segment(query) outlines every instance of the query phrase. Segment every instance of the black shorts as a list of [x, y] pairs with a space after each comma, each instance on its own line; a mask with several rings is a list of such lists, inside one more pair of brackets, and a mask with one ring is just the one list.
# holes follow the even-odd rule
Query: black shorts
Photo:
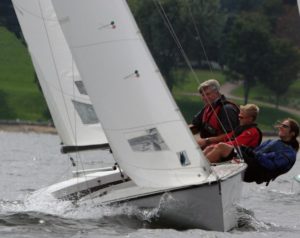
[[237, 156], [237, 154], [234, 149], [234, 147], [231, 152], [230, 152], [228, 156], [224, 157], [223, 156], [220, 160], [221, 162], [225, 162], [230, 160]]

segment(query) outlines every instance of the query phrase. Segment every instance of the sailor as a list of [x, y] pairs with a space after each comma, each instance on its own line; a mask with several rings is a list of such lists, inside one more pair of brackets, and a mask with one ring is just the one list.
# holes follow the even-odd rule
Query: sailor
[[241, 104], [240, 109], [239, 118], [240, 124], [235, 130], [225, 135], [215, 137], [207, 138], [211, 141], [220, 142], [220, 143], [209, 145], [204, 151], [204, 153], [210, 162], [214, 162], [215, 163], [230, 160], [234, 157], [236, 157], [236, 153], [234, 149], [238, 150], [240, 146], [246, 147], [255, 148], [261, 143], [262, 139], [262, 133], [255, 122], [259, 112], [258, 106], [254, 104], [247, 104], [243, 106]]
[[198, 144], [203, 148], [207, 146], [209, 141], [206, 138], [225, 134], [231, 131], [239, 125], [238, 115], [239, 113], [239, 108], [232, 102], [227, 100], [224, 95], [220, 94], [220, 85], [218, 81], [214, 79], [210, 79], [200, 84], [198, 89], [201, 98], [205, 104], [204, 108], [194, 116], [192, 123], [190, 127], [194, 135], [195, 134], [200, 133], [200, 138], [196, 139]]
[[299, 126], [298, 122], [290, 118], [285, 119], [277, 125], [279, 139], [275, 140], [268, 140], [264, 142], [258, 147], [254, 151], [246, 147], [243, 151], [243, 155], [244, 159], [248, 166], [245, 172], [244, 181], [247, 182], [255, 182], [259, 184], [265, 182], [267, 186], [270, 181], [276, 179], [276, 177], [289, 171], [293, 166], [296, 160], [296, 155], [299, 148], [299, 142], [297, 141], [297, 137], [299, 134]]

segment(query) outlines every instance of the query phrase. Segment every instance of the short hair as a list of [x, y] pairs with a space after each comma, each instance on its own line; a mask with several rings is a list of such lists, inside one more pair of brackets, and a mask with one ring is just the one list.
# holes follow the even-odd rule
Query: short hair
[[206, 88], [210, 88], [214, 91], [215, 91], [219, 92], [220, 90], [220, 83], [215, 79], [210, 79], [205, 81], [199, 85], [198, 90], [200, 93]]
[[257, 117], [259, 112], [259, 107], [257, 105], [253, 104], [247, 104], [245, 105], [240, 105], [240, 110], [246, 113], [248, 117], [249, 116], [250, 116], [254, 118], [255, 121]]

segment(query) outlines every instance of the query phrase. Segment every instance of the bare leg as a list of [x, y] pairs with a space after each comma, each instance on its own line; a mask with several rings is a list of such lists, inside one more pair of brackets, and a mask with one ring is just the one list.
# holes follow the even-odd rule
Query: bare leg
[[203, 152], [204, 154], [205, 155], [206, 155], [212, 151], [216, 145], [213, 145], [206, 147]]
[[223, 143], [219, 143], [210, 151], [206, 154], [206, 156], [210, 162], [215, 163], [220, 162], [221, 158], [226, 157], [232, 152], [233, 148], [233, 147], [227, 144]]

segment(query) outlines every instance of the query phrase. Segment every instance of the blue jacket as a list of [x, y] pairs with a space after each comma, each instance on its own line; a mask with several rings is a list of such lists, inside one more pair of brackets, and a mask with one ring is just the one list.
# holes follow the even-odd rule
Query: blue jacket
[[269, 140], [264, 142], [254, 150], [254, 151], [256, 155], [255, 157], [257, 161], [260, 165], [266, 169], [271, 172], [275, 172], [284, 173], [288, 171], [294, 164], [296, 160], [296, 151], [290, 146], [285, 143], [281, 140]]

